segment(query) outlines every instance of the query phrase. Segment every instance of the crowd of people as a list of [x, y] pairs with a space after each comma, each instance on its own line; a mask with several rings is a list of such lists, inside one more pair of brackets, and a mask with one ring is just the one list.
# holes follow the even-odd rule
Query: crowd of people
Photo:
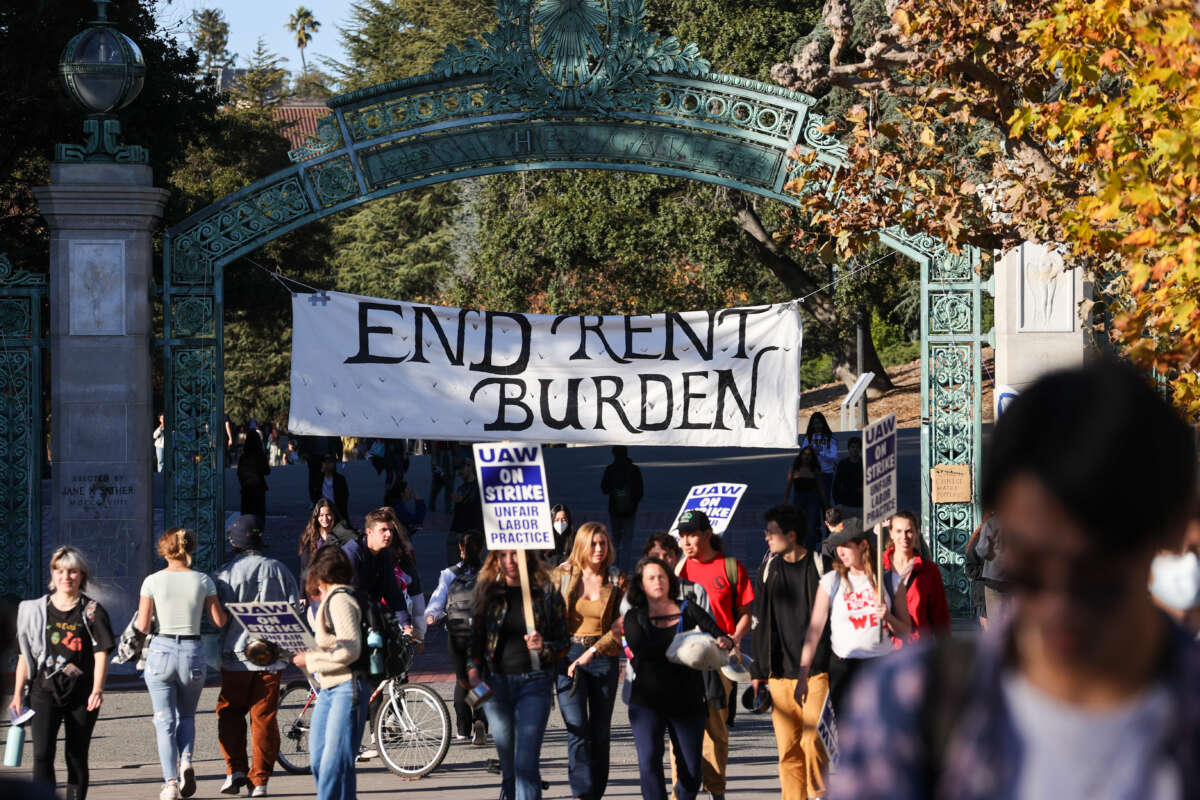
[[[181, 529], [167, 530], [157, 543], [165, 568], [144, 579], [136, 618], [118, 638], [103, 608], [84, 593], [90, 576], [82, 553], [66, 546], [53, 553], [49, 595], [22, 603], [18, 615], [19, 666], [12, 712], [33, 708], [34, 777], [52, 784], [57, 730], [65, 729], [68, 796], [87, 797], [89, 740], [102, 704], [108, 658], [143, 661], [164, 783], [161, 800], [195, 794], [195, 714], [207, 669], [199, 635], [205, 614], [222, 630], [217, 735], [227, 774], [221, 792], [265, 797], [280, 743], [275, 717], [285, 657], [250, 638], [224, 609], [231, 602], [273, 599], [306, 608], [316, 648], [289, 657], [320, 685], [309, 741], [317, 797], [354, 798], [356, 762], [373, 754], [362, 742], [372, 688], [360, 620], [381, 607], [415, 640], [443, 624], [457, 680], [453, 698], [455, 739], [495, 745], [503, 799], [534, 800], [543, 796], [542, 745], [555, 702], [566, 731], [570, 796], [600, 800], [610, 777], [613, 716], [619, 694], [627, 705], [643, 798], [724, 798], [728, 787], [729, 719], [737, 681], [749, 683], [742, 705], [771, 717], [783, 800], [814, 798], [1153, 797], [1174, 800], [1200, 796], [1200, 648], [1200, 522], [1192, 433], [1140, 379], [1122, 367], [1103, 364], [1045, 378], [1016, 400], [997, 423], [981, 487], [989, 512], [963, 552], [984, 634], [952, 638], [946, 589], [913, 513], [903, 510], [875, 530], [863, 527], [851, 476], [862, 464], [856, 446], [840, 462], [823, 419], [811, 425], [788, 476], [787, 500], [763, 513], [765, 555], [749, 567], [730, 555], [703, 511], [685, 512], [674, 531], [650, 534], [630, 570], [620, 565], [631, 523], [574, 522], [567, 507], [554, 506], [554, 551], [486, 550], [478, 524], [464, 512], [447, 537], [447, 565], [426, 602], [403, 515], [417, 515], [405, 490], [365, 517], [361, 534], [349, 525], [331, 471], [322, 470], [309, 522], [300, 537], [301, 580], [263, 553], [262, 516], [243, 513], [226, 531], [235, 556], [211, 576], [190, 569], [195, 537]], [[624, 452], [616, 451], [606, 493], [618, 519], [641, 499], [641, 478]], [[1139, 447], [1156, 456], [1133, 475], [1119, 465]], [[456, 511], [472, 491], [461, 461], [462, 486], [447, 485]], [[528, 576], [528, 616], [521, 574]]]

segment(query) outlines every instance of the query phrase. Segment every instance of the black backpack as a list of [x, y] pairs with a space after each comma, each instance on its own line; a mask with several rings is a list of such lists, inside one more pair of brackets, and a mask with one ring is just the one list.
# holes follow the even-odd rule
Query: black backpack
[[[350, 595], [360, 607], [360, 629], [359, 633], [360, 655], [349, 667], [354, 674], [396, 676], [407, 670], [410, 653], [403, 640], [403, 633], [393, 614], [388, 612], [380, 603], [366, 600], [361, 593], [338, 587], [323, 599], [321, 609], [325, 630], [333, 630], [329, 601], [337, 593]], [[367, 644], [371, 631], [379, 632], [382, 640], [382, 672], [372, 672], [371, 665], [372, 649]]]
[[466, 636], [471, 633], [473, 624], [474, 595], [479, 571], [454, 566], [455, 576], [449, 585], [445, 602], [446, 628], [448, 633], [455, 636]]

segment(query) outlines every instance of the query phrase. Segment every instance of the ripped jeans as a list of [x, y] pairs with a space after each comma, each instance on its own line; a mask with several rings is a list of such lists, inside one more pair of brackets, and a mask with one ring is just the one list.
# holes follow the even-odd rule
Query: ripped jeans
[[192, 759], [195, 739], [195, 713], [204, 685], [207, 669], [201, 640], [177, 640], [156, 635], [150, 642], [144, 674], [144, 678], [151, 697], [158, 750], [164, 781], [168, 782], [179, 779], [179, 758]]

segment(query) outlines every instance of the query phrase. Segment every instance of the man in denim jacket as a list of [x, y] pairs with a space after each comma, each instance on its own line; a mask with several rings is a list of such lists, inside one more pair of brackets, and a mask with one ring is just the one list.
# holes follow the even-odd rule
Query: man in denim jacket
[[[220, 792], [235, 795], [248, 784], [254, 797], [265, 797], [280, 745], [276, 716], [280, 693], [280, 675], [286, 664], [281, 660], [262, 666], [250, 662], [245, 651], [252, 637], [232, 616], [221, 633], [221, 689], [216, 708], [219, 745], [226, 763], [227, 777]], [[255, 515], [242, 515], [234, 520], [226, 532], [235, 557], [222, 566], [213, 576], [221, 603], [248, 602], [286, 602], [297, 605], [300, 594], [294, 577], [281, 562], [263, 555], [262, 519]], [[253, 757], [251, 765], [246, 753], [247, 713], [250, 717], [250, 741]]]

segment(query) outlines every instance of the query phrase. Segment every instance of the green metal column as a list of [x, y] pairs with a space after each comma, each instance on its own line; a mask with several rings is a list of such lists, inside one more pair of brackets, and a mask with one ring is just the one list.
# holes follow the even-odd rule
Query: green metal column
[[[923, 532], [936, 562], [941, 569], [953, 615], [964, 618], [972, 613], [969, 583], [962, 569], [965, 545], [979, 518], [978, 483], [981, 460], [982, 418], [981, 348], [990, 338], [982, 329], [981, 309], [984, 286], [980, 273], [980, 251], [972, 247], [957, 255], [943, 250], [921, 261], [922, 318], [921, 393], [922, 499]], [[972, 502], [933, 503], [931, 470], [938, 465], [968, 465], [971, 473]]]
[[7, 256], [0, 253], [0, 594], [29, 599], [41, 593], [45, 577], [41, 566], [42, 478], [44, 455], [42, 388], [44, 340], [43, 331], [46, 277], [14, 269]]

